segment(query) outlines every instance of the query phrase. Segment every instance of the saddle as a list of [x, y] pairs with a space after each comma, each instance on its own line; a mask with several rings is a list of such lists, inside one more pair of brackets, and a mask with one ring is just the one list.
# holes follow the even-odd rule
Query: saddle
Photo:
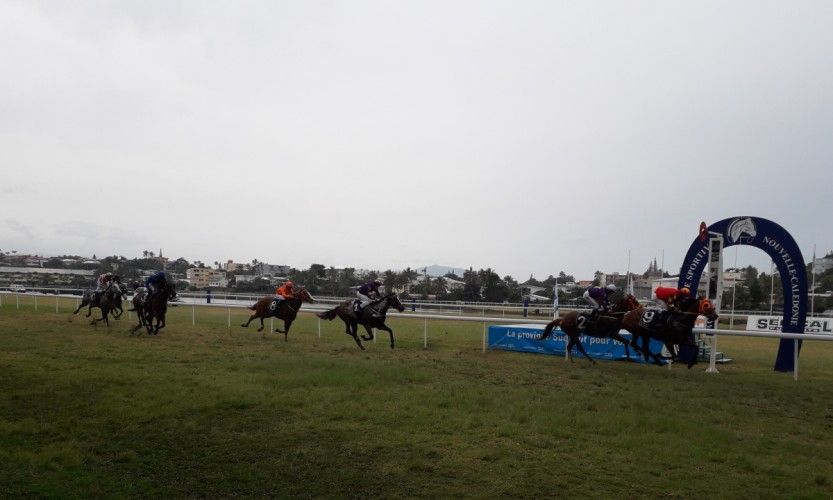
[[652, 331], [658, 331], [664, 328], [667, 324], [670, 316], [669, 311], [658, 309], [645, 309], [641, 315], [639, 325], [642, 327]]
[[370, 312], [372, 317], [379, 317], [378, 311], [374, 310], [373, 307], [375, 301], [370, 303], [363, 308], [361, 305], [361, 300], [355, 299], [353, 303], [353, 311], [357, 318], [361, 318], [362, 312], [366, 309]]

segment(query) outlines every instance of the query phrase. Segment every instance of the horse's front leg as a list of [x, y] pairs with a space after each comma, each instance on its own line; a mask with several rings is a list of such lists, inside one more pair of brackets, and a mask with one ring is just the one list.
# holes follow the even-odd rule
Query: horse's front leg
[[392, 350], [394, 347], [394, 337], [392, 329], [385, 324], [383, 322], [378, 328], [378, 329], [389, 332], [390, 338], [390, 346]]
[[368, 332], [368, 335], [363, 335], [361, 336], [362, 340], [366, 341], [370, 341], [374, 339], [374, 335], [372, 327], [366, 324], [363, 324], [364, 329]]
[[286, 320], [284, 320], [284, 330], [282, 331], [278, 329], [274, 330], [279, 333], [284, 333], [285, 337], [285, 342], [288, 341], [288, 332], [294, 320], [290, 319]]
[[91, 310], [92, 306], [91, 303], [88, 307], [88, 312], [86, 316], [86, 317], [90, 317], [91, 315]]

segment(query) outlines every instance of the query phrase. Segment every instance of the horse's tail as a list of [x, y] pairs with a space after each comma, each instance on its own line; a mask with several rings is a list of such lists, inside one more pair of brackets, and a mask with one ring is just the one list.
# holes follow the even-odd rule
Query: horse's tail
[[256, 303], [252, 305], [247, 307], [247, 309], [253, 310], [253, 311], [257, 309], [257, 303]]
[[338, 316], [338, 307], [337, 307], [330, 310], [319, 313], [316, 314], [316, 316], [322, 319], [331, 320]]
[[537, 340], [544, 340], [550, 336], [554, 328], [560, 326], [561, 322], [561, 318], [558, 318], [547, 324], [542, 335]]

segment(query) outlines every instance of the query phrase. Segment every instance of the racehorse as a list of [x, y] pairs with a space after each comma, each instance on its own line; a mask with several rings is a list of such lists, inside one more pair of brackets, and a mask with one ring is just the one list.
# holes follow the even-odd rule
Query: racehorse
[[569, 357], [572, 362], [572, 349], [575, 345], [581, 353], [592, 363], [596, 363], [585, 350], [580, 340], [581, 334], [599, 338], [610, 338], [624, 344], [627, 359], [631, 360], [628, 345], [628, 340], [619, 333], [623, 316], [626, 312], [631, 311], [639, 307], [638, 301], [628, 293], [624, 298], [612, 307], [609, 313], [600, 313], [595, 323], [589, 323], [587, 313], [570, 312], [561, 317], [547, 324], [543, 333], [537, 340], [544, 340], [549, 337], [555, 327], [559, 327], [569, 338], [566, 348]]
[[[718, 319], [713, 302], [706, 298], [699, 299], [692, 297], [685, 297], [677, 303], [676, 310], [670, 311], [670, 318], [667, 324], [658, 329], [651, 329], [644, 326], [641, 320], [645, 311], [642, 307], [627, 313], [622, 321], [622, 327], [632, 334], [631, 346], [637, 349], [637, 339], [642, 338], [642, 345], [641, 350], [647, 362], [650, 355], [657, 364], [661, 364], [662, 356], [650, 352], [650, 338], [656, 338], [662, 342], [671, 355], [670, 359], [674, 360], [678, 359], [678, 354], [674, 346], [676, 345], [692, 347], [696, 351], [697, 347], [692, 337], [692, 330], [698, 315], [706, 316], [710, 321]], [[687, 363], [690, 369], [696, 361], [696, 355]]]
[[[127, 293], [126, 286], [117, 280], [113, 280], [101, 294], [98, 301], [95, 301], [95, 292], [92, 288], [84, 291], [81, 302], [72, 314], [77, 314], [84, 306], [88, 306], [88, 312], [85, 317], [90, 317], [92, 307], [97, 307], [103, 309], [101, 304], [106, 294], [114, 292], [107, 306], [108, 310], [108, 314], [112, 314], [114, 319], [118, 319], [123, 314], [122, 303], [122, 299]], [[105, 320], [108, 325], [109, 327], [109, 322]]]
[[264, 327], [263, 318], [276, 317], [284, 321], [284, 330], [276, 329], [275, 332], [284, 333], [286, 342], [287, 340], [288, 332], [300, 309], [303, 302], [315, 303], [311, 295], [304, 287], [300, 287], [298, 290], [294, 291], [292, 297], [279, 301], [277, 306], [273, 310], [272, 305], [275, 298], [271, 295], [262, 297], [253, 305], [248, 308], [256, 312], [253, 313], [245, 324], [241, 324], [242, 327], [248, 327], [252, 320], [259, 318], [261, 326], [257, 331], [263, 331]]
[[[160, 283], [158, 291], [145, 301], [143, 313], [144, 313], [144, 324], [147, 330], [148, 334], [158, 334], [159, 330], [165, 327], [165, 317], [167, 309], [167, 301], [176, 298], [176, 290], [175, 286], [166, 282]], [[132, 330], [134, 332], [142, 326], [141, 323]], [[157, 319], [155, 327], [153, 325], [153, 319]]]
[[147, 288], [143, 287], [135, 287], [134, 294], [132, 301], [134, 308], [129, 310], [135, 311], [139, 322], [137, 326], [133, 328], [134, 332], [143, 326], [145, 326], [145, 299], [147, 296]]
[[394, 349], [394, 338], [393, 331], [385, 323], [387, 310], [392, 307], [401, 312], [405, 310], [396, 293], [389, 293], [372, 301], [357, 315], [354, 309], [355, 298], [343, 302], [333, 309], [317, 314], [318, 318], [329, 320], [339, 317], [344, 321], [346, 328], [346, 334], [352, 336], [359, 347], [363, 350], [365, 349], [359, 338], [357, 329], [359, 324], [363, 326], [369, 335], [362, 335], [361, 339], [368, 341], [374, 339], [373, 328], [387, 331], [390, 335], [390, 347]]

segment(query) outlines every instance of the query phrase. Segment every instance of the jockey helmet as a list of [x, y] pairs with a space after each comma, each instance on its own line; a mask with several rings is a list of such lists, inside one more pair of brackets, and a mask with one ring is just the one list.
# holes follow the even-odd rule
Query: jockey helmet
[[285, 285], [290, 288], [294, 287], [294, 283], [291, 281], [286, 281]]
[[617, 289], [615, 285], [613, 284], [608, 284], [606, 288], [611, 291], [616, 291]]
[[679, 290], [679, 291], [684, 294], [687, 295], [691, 295], [691, 292], [689, 288], [688, 287], [684, 287]]
[[378, 286], [382, 285], [382, 282], [380, 280], [376, 279], [373, 281], [373, 285], [374, 284]]

